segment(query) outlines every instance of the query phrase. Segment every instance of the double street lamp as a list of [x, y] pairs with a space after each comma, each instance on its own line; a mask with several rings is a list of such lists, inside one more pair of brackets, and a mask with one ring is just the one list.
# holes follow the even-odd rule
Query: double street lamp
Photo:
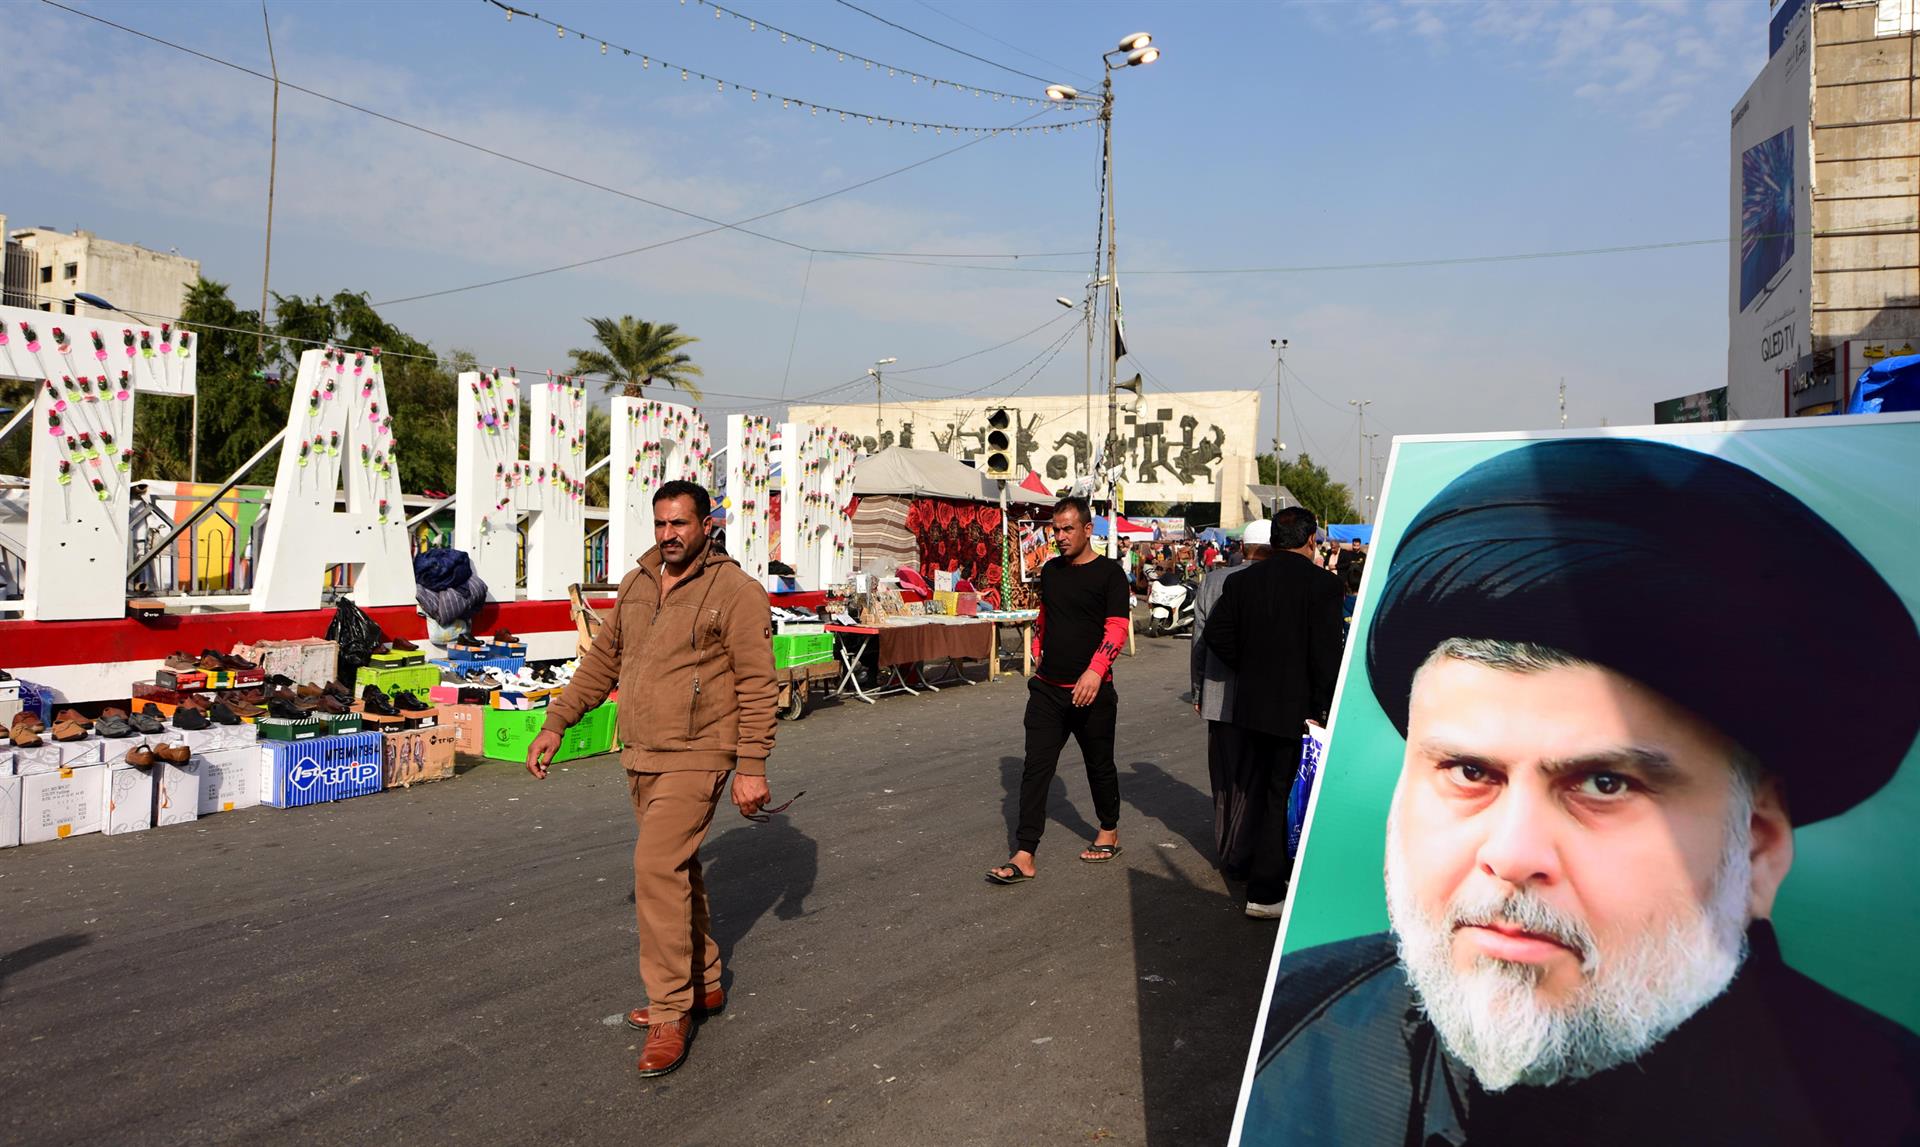
[[[1133, 67], [1152, 63], [1162, 55], [1149, 34], [1141, 31], [1124, 37], [1116, 49], [1103, 54], [1103, 76], [1098, 117], [1102, 132], [1102, 182], [1104, 189], [1103, 211], [1106, 221], [1105, 273], [1100, 275], [1098, 257], [1094, 281], [1089, 284], [1088, 316], [1091, 321], [1093, 292], [1102, 284], [1114, 289], [1117, 280], [1112, 139], [1113, 105], [1112, 74], [1116, 67]], [[1116, 386], [1117, 356], [1109, 352], [1107, 370], [1108, 420], [1106, 444], [1101, 452], [1109, 509], [1112, 513], [1117, 475], [1118, 437], [1117, 423], [1118, 399]], [[1090, 99], [1069, 85], [1055, 83], [1044, 89], [1047, 98], [1056, 102], [1080, 102]], [[1109, 323], [1113, 322], [1115, 294], [1108, 294]], [[1109, 532], [1108, 547], [1112, 548], [1114, 531]], [[1089, 354], [1092, 335], [1089, 321]], [[1092, 382], [1089, 377], [1089, 407]]]

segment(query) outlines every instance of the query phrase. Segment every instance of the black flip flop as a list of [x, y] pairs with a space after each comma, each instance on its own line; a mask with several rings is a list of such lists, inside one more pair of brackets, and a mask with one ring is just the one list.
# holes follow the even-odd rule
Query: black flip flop
[[[1116, 843], [1111, 845], [1103, 844], [1092, 844], [1087, 847], [1080, 858], [1084, 863], [1097, 864], [1105, 863], [1113, 859], [1122, 852], [1122, 847]], [[1095, 852], [1103, 854], [1097, 857], [1084, 855], [1085, 852]]]
[[[987, 880], [998, 885], [1014, 885], [1034, 880], [1036, 876], [1024, 873], [1016, 866], [1009, 862], [995, 867], [987, 871], [986, 876]], [[1001, 869], [1010, 870], [1011, 875], [1001, 876]]]

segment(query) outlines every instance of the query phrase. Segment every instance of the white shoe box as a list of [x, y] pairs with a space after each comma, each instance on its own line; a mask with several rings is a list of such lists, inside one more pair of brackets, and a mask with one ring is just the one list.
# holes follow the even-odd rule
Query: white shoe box
[[23, 778], [0, 772], [0, 848], [20, 845], [21, 817], [21, 792]]
[[43, 743], [37, 746], [16, 749], [16, 772], [21, 775], [55, 772], [64, 768], [100, 764], [103, 760], [103, 742], [97, 738], [89, 737], [82, 740], [62, 743], [53, 741], [42, 733]]
[[156, 788], [155, 772], [157, 767], [142, 769], [123, 763], [101, 765], [104, 771], [101, 800], [103, 808], [102, 831], [109, 836], [151, 829]]
[[196, 811], [200, 816], [256, 806], [260, 803], [262, 792], [262, 771], [260, 750], [256, 746], [248, 748], [218, 749], [196, 754], [193, 760], [199, 767], [199, 797]]
[[31, 844], [102, 831], [104, 818], [103, 796], [106, 767], [99, 763], [28, 774], [21, 777], [20, 843]]
[[195, 821], [198, 817], [201, 792], [201, 759], [196, 757], [184, 764], [158, 763], [153, 768], [155, 786], [153, 812], [153, 822], [156, 828]]
[[252, 749], [257, 747], [257, 725], [243, 723], [229, 726], [216, 724], [204, 730], [170, 730], [172, 737], [166, 738], [176, 744], [182, 741], [196, 754], [211, 750], [235, 749], [239, 748]]

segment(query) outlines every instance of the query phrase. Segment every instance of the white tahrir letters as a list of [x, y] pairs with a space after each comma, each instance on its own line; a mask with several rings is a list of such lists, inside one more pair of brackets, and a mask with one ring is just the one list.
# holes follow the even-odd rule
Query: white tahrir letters
[[769, 526], [771, 510], [773, 428], [769, 419], [748, 415], [729, 415], [727, 421], [728, 444], [726, 462], [727, 517], [726, 522], [728, 552], [755, 581], [765, 585], [771, 545]]
[[[458, 449], [453, 547], [468, 552], [477, 574], [487, 583], [491, 600], [515, 600], [520, 513], [530, 517], [526, 543], [526, 597], [529, 601], [566, 599], [569, 587], [580, 580], [584, 562], [586, 403], [584, 386], [575, 379], [551, 376], [532, 385], [530, 398], [523, 403], [518, 376], [493, 371], [461, 373], [458, 386]], [[520, 458], [519, 428], [522, 415], [530, 417], [531, 460]]]
[[0, 375], [34, 382], [29, 471], [29, 502], [24, 578], [24, 617], [41, 621], [124, 617], [129, 553], [129, 511], [135, 395], [191, 396], [195, 388], [197, 337], [183, 326], [126, 324], [98, 317], [70, 316], [17, 307], [0, 307]]
[[361, 607], [414, 604], [415, 590], [392, 420], [377, 352], [328, 348], [302, 352], [249, 606], [256, 611], [321, 609], [324, 571], [338, 563], [357, 567], [351, 595]]
[[853, 469], [859, 446], [857, 437], [833, 428], [786, 422], [780, 428], [777, 454], [780, 470], [780, 559], [793, 569], [800, 589], [819, 590], [846, 581], [850, 571], [851, 517], [845, 510], [853, 495]]
[[712, 440], [708, 423], [690, 407], [637, 398], [619, 397], [612, 401], [609, 470], [610, 502], [607, 580], [617, 583], [654, 544], [652, 496], [662, 484], [676, 480], [691, 481], [714, 493], [711, 470]]

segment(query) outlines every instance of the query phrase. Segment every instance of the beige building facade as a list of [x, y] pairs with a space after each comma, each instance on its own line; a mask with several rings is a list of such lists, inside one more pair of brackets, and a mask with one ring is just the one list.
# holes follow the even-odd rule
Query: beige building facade
[[[1103, 397], [1089, 404], [1084, 395], [974, 397], [946, 400], [792, 406], [788, 416], [793, 422], [832, 426], [859, 436], [868, 452], [892, 446], [940, 451], [983, 468], [988, 412], [996, 408], [1006, 408], [1013, 426], [1016, 472], [1034, 471], [1057, 493], [1088, 472], [1106, 435], [1107, 407]], [[1248, 487], [1257, 481], [1255, 430], [1259, 423], [1260, 394], [1253, 390], [1146, 393], [1135, 410], [1121, 410], [1116, 424], [1123, 453], [1123, 502], [1220, 503], [1222, 525], [1233, 528], [1260, 512]]]
[[157, 321], [179, 316], [188, 290], [199, 278], [201, 264], [195, 259], [101, 238], [86, 229], [68, 233], [42, 228], [6, 230], [6, 217], [0, 214], [0, 234], [7, 236], [4, 289], [8, 304], [26, 306], [56, 314], [125, 318], [75, 300], [79, 291], [98, 295], [121, 309]]

